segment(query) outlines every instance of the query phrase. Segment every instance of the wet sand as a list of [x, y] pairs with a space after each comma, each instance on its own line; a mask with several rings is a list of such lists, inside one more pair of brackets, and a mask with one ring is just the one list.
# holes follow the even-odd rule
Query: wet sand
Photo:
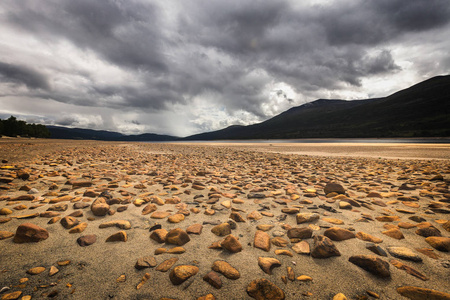
[[[0, 185], [0, 209], [7, 208], [13, 212], [0, 218], [11, 220], [0, 224], [0, 231], [16, 233], [17, 226], [29, 222], [48, 230], [49, 238], [36, 243], [15, 244], [12, 237], [1, 240], [0, 287], [9, 287], [1, 296], [17, 291], [35, 298], [54, 296], [58, 299], [194, 299], [211, 294], [217, 299], [252, 299], [246, 291], [252, 280], [265, 278], [283, 291], [286, 299], [332, 299], [335, 294], [342, 293], [349, 299], [375, 299], [366, 292], [375, 292], [382, 299], [408, 299], [398, 294], [397, 288], [403, 286], [421, 287], [449, 293], [450, 253], [434, 249], [416, 230], [433, 226], [444, 237], [449, 237], [448, 224], [449, 217], [450, 145], [430, 144], [305, 144], [177, 143], [158, 144], [81, 141], [2, 139], [0, 143], [1, 178], [5, 178]], [[338, 227], [354, 233], [363, 232], [383, 240], [378, 245], [385, 250], [392, 246], [406, 247], [422, 260], [418, 262], [393, 257], [388, 251], [387, 257], [377, 255], [366, 248], [367, 241], [356, 238], [332, 242], [341, 255], [323, 258], [296, 253], [294, 246], [302, 240], [288, 237], [289, 228], [309, 228], [313, 236], [322, 236], [329, 227]], [[184, 230], [195, 223], [203, 226], [201, 234], [189, 234], [190, 241], [182, 246], [186, 252], [179, 254], [154, 254], [157, 248], [173, 249], [176, 245], [150, 240], [150, 230], [156, 223], [168, 231], [177, 228]], [[210, 231], [214, 226], [230, 221], [231, 212], [239, 213], [245, 222], [231, 222], [231, 234], [239, 239], [243, 251], [235, 253], [222, 249], [210, 249], [211, 244], [225, 239]], [[240, 272], [240, 279], [232, 280], [218, 273], [223, 285], [218, 290], [202, 279], [216, 260], [224, 260]], [[390, 278], [381, 278], [348, 261], [354, 255], [373, 255], [389, 263]], [[43, 214], [56, 204], [67, 205], [67, 209], [58, 211], [60, 218], [78, 212], [77, 220], [88, 224], [81, 233], [71, 233], [58, 221], [53, 224]], [[271, 244], [269, 252], [254, 246], [257, 225], [274, 225], [266, 233], [269, 238], [280, 237], [288, 244], [282, 247]], [[199, 272], [178, 286], [171, 282], [169, 275], [178, 264], [198, 267]], [[108, 214], [95, 217], [90, 206], [105, 192], [110, 195]], [[169, 217], [158, 219], [142, 212], [152, 203], [158, 212], [184, 215], [184, 220], [178, 223], [169, 223]], [[273, 268], [271, 276], [258, 266], [258, 257], [271, 257], [279, 260], [280, 266]], [[425, 275], [426, 281], [395, 267], [392, 263], [393, 258]], [[135, 268], [136, 260], [146, 256], [154, 256], [157, 265], [140, 270]], [[115, 227], [99, 228], [100, 223], [117, 220], [130, 221], [131, 228], [123, 229]], [[300, 213], [318, 213], [319, 219], [298, 224], [295, 209]], [[77, 238], [94, 233], [98, 240], [90, 246], [82, 247], [77, 244]], [[166, 272], [156, 271], [157, 266], [167, 259], [175, 257], [179, 260]], [[344, 188], [344, 194], [326, 194], [325, 189], [329, 183], [337, 183]], [[313, 281], [286, 280], [287, 267], [291, 267], [296, 277], [307, 274]], [[106, 242], [107, 237], [124, 230], [127, 235], [127, 242]], [[397, 239], [382, 233], [391, 228], [397, 228], [405, 238]], [[45, 271], [37, 275], [29, 275], [26, 271], [34, 267], [44, 267]], [[150, 276], [140, 289], [135, 289], [146, 272]], [[293, 256], [275, 254], [275, 250], [288, 250]], [[50, 277], [50, 266], [58, 267], [59, 272]], [[14, 200], [25, 195], [33, 195], [33, 200]], [[314, 250], [314, 238], [303, 239]], [[74, 209], [76, 203], [87, 203], [86, 208]], [[385, 216], [398, 216], [391, 221], [379, 221]], [[79, 181], [90, 182], [89, 186], [75, 186]], [[425, 248], [432, 254], [426, 255], [416, 250]], [[59, 267], [58, 262], [70, 260], [68, 265]], [[339, 225], [330, 223], [330, 218], [342, 221]], [[402, 223], [409, 223], [411, 228], [397, 227]], [[342, 202], [351, 203], [350, 207], [343, 208]], [[123, 274], [126, 281], [117, 280]], [[67, 199], [57, 203], [54, 199]], [[19, 217], [32, 215], [24, 220]]]

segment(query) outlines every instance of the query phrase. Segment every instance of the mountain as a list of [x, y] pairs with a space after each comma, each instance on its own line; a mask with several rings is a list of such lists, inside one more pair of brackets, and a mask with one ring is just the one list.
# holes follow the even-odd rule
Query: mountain
[[446, 76], [437, 76], [386, 97], [380, 98], [353, 101], [320, 99], [288, 110], [264, 122], [247, 126], [231, 126], [221, 130], [199, 134], [187, 137], [186, 140], [270, 139], [319, 138], [347, 138], [412, 137], [450, 137], [450, 75]]
[[50, 132], [51, 138], [58, 139], [80, 139], [93, 140], [116, 141], [172, 141], [179, 140], [179, 138], [173, 136], [148, 133], [137, 135], [124, 135], [120, 133], [116, 132], [96, 130], [76, 128], [70, 128], [58, 126], [46, 126]]

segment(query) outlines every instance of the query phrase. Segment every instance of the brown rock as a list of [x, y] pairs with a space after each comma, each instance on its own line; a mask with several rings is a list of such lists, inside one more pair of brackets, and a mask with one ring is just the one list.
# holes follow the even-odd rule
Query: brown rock
[[397, 268], [405, 271], [409, 274], [414, 276], [424, 281], [430, 280], [425, 275], [416, 270], [411, 267], [406, 265], [399, 261], [394, 259], [393, 259], [389, 262]]
[[52, 276], [59, 272], [59, 271], [55, 266], [51, 266], [49, 272], [49, 276]]
[[302, 241], [297, 243], [292, 247], [292, 250], [296, 252], [298, 254], [304, 254], [309, 255], [310, 253], [310, 247], [307, 241]]
[[252, 280], [247, 287], [247, 294], [251, 297], [258, 300], [285, 300], [285, 293], [278, 287], [267, 279], [261, 278], [262, 279]]
[[293, 257], [293, 254], [288, 250], [284, 250], [278, 249], [274, 251], [276, 255], [284, 255], [288, 256]]
[[447, 221], [447, 222], [442, 225], [445, 230], [449, 232], [450, 232], [450, 220]]
[[97, 216], [105, 216], [108, 212], [110, 208], [110, 207], [107, 203], [105, 198], [101, 197], [100, 197], [94, 201], [91, 206], [91, 210], [94, 215]]
[[156, 211], [152, 213], [150, 217], [154, 219], [163, 219], [169, 216], [170, 214], [170, 212], [158, 211]]
[[404, 297], [406, 297], [412, 300], [450, 300], [450, 294], [445, 292], [442, 292], [430, 289], [410, 286], [405, 286], [397, 288], [397, 292]]
[[[212, 294], [208, 294], [204, 296], [202, 296], [196, 299], [197, 300], [216, 300], [216, 297]], [[161, 299], [159, 300], [163, 300], [165, 299]]]
[[377, 220], [381, 222], [389, 222], [400, 221], [400, 218], [397, 216], [379, 216], [375, 218]]
[[124, 231], [120, 231], [110, 236], [106, 239], [106, 242], [126, 242], [127, 240], [127, 233]]
[[79, 220], [76, 219], [76, 218], [69, 216], [65, 216], [67, 217], [63, 217], [60, 222], [63, 227], [67, 229], [69, 229], [79, 224]]
[[438, 237], [442, 236], [441, 232], [436, 228], [433, 226], [427, 226], [429, 227], [420, 228], [415, 231], [416, 234], [420, 236], [427, 237], [434, 236]]
[[147, 282], [151, 275], [149, 273], [145, 273], [142, 279], [141, 278], [141, 282], [136, 286], [137, 291], [138, 290]]
[[77, 241], [78, 244], [83, 247], [91, 245], [96, 242], [97, 238], [95, 234], [90, 234], [92, 235], [86, 235], [78, 238]]
[[13, 232], [5, 231], [0, 231], [0, 240], [6, 239], [11, 237], [15, 235], [14, 234]]
[[228, 262], [220, 260], [216, 261], [215, 261], [211, 267], [212, 270], [222, 274], [229, 279], [235, 280], [240, 278], [240, 274], [238, 270], [230, 265]]
[[393, 228], [382, 232], [384, 234], [395, 239], [399, 240], [404, 239], [404, 236], [402, 232], [397, 228]]
[[439, 255], [434, 252], [431, 248], [416, 248], [415, 250], [433, 259], [439, 259], [440, 257]]
[[259, 230], [257, 230], [254, 237], [254, 247], [257, 248], [261, 249], [267, 252], [271, 251], [270, 250], [270, 237], [266, 232]]
[[450, 238], [446, 237], [437, 237], [431, 236], [433, 237], [428, 237], [424, 240], [430, 245], [437, 250], [444, 252], [450, 252]]
[[236, 253], [242, 251], [242, 246], [238, 239], [232, 235], [230, 233], [220, 244], [221, 248], [225, 249], [230, 252], [232, 253]]
[[313, 230], [312, 229], [308, 227], [304, 227], [300, 228], [295, 227], [290, 229], [287, 232], [287, 236], [292, 239], [293, 238], [303, 239], [307, 239], [312, 237]]
[[229, 223], [224, 223], [217, 225], [212, 228], [211, 231], [213, 233], [218, 236], [225, 236], [231, 234], [231, 228]]
[[83, 222], [78, 225], [73, 227], [69, 230], [69, 233], [79, 233], [83, 232], [87, 227], [89, 225], [85, 222]]
[[147, 268], [152, 268], [156, 266], [156, 259], [152, 256], [146, 256], [141, 258], [140, 258], [136, 261], [135, 268], [139, 270], [141, 270]]
[[35, 267], [33, 268], [32, 268], [28, 270], [27, 271], [28, 274], [32, 275], [36, 275], [41, 273], [45, 271], [46, 268], [44, 267]]
[[131, 228], [131, 225], [129, 221], [125, 220], [117, 220], [113, 221], [105, 222], [99, 225], [99, 228], [118, 227], [116, 228], [124, 229], [126, 230]]
[[259, 224], [258, 226], [257, 224], [257, 229], [263, 231], [268, 231], [272, 229], [273, 227], [274, 229], [274, 225], [264, 224]]
[[275, 267], [280, 267], [281, 265], [280, 261], [274, 258], [270, 257], [259, 257], [258, 260], [258, 264], [262, 270], [266, 273], [270, 275], [272, 275], [272, 269]]
[[167, 259], [157, 266], [155, 270], [162, 272], [167, 272], [178, 260], [178, 258], [176, 257], [168, 259]]
[[356, 256], [351, 256], [349, 259], [350, 262], [375, 275], [379, 277], [384, 277], [382, 278], [390, 277], [389, 264], [385, 261], [384, 261], [373, 255], [354, 255]]
[[22, 291], [15, 291], [15, 292], [4, 294], [1, 299], [2, 300], [14, 300], [18, 299], [22, 294]]
[[176, 266], [171, 272], [169, 276], [170, 279], [173, 285], [179, 285], [181, 284], [188, 279], [198, 273], [199, 269], [197, 266], [187, 265], [179, 265], [181, 266]]
[[219, 275], [215, 272], [213, 271], [208, 272], [203, 278], [203, 280], [207, 282], [212, 286], [217, 289], [220, 289], [222, 286], [222, 282]]
[[299, 224], [316, 221], [317, 220], [320, 218], [319, 214], [315, 213], [300, 213], [296, 215], [296, 220], [298, 225]]
[[24, 223], [17, 228], [13, 241], [16, 243], [21, 243], [38, 242], [46, 239], [50, 236], [49, 235], [48, 231], [34, 224], [30, 223]]
[[151, 232], [150, 238], [154, 240], [159, 243], [163, 243], [167, 240], [166, 239], [168, 233], [166, 229], [160, 228], [162, 229], [157, 229]]
[[286, 239], [279, 237], [274, 237], [276, 238], [272, 238], [271, 241], [272, 244], [278, 247], [286, 247], [289, 243]]
[[237, 222], [245, 222], [245, 219], [237, 212], [231, 212], [230, 216], [228, 217], [231, 219]]
[[156, 204], [151, 203], [149, 204], [148, 204], [144, 207], [142, 211], [142, 215], [146, 215], [151, 213], [157, 210], [157, 208]]
[[180, 246], [184, 245], [185, 244], [190, 241], [189, 235], [183, 230], [179, 228], [177, 228], [170, 230], [167, 235], [165, 242], [170, 244], [174, 244]]
[[189, 234], [195, 234], [200, 235], [202, 233], [203, 225], [199, 224], [194, 224], [190, 226], [186, 229], [186, 232]]
[[185, 218], [186, 217], [182, 214], [174, 214], [176, 215], [169, 216], [168, 221], [168, 222], [173, 223], [178, 223], [184, 220]]
[[257, 211], [253, 211], [247, 215], [247, 219], [258, 220], [262, 218], [262, 215]]
[[375, 243], [382, 243], [383, 241], [382, 239], [378, 238], [366, 233], [362, 232], [357, 232], [356, 237], [361, 240], [370, 242]]
[[341, 255], [339, 251], [333, 243], [328, 237], [320, 235], [314, 237], [314, 244], [313, 248], [311, 252], [311, 256], [315, 258], [328, 258], [334, 256], [339, 256]]
[[329, 193], [345, 194], [345, 190], [342, 185], [341, 185], [337, 183], [329, 183], [324, 187], [324, 191], [326, 195], [331, 194]]
[[11, 209], [7, 208], [4, 208], [0, 209], [0, 215], [8, 215], [13, 213], [13, 211]]
[[355, 238], [355, 234], [349, 230], [337, 227], [332, 227], [325, 230], [324, 235], [334, 241], [341, 241], [353, 238]]

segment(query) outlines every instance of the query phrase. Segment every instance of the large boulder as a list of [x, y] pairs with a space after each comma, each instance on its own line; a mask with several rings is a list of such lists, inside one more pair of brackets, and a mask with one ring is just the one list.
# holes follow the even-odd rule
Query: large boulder
[[36, 225], [31, 223], [24, 223], [17, 228], [16, 233], [13, 240], [16, 243], [23, 243], [38, 242], [46, 239], [50, 236], [47, 230]]

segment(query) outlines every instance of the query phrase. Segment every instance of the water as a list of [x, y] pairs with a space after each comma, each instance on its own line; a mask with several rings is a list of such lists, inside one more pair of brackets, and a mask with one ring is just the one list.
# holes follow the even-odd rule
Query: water
[[306, 144], [313, 143], [311, 144], [330, 143], [352, 143], [356, 144], [371, 143], [384, 143], [395, 144], [399, 143], [416, 144], [450, 144], [450, 138], [388, 138], [380, 139], [376, 138], [358, 139], [353, 139], [350, 138], [346, 139], [288, 139], [266, 140], [219, 140], [197, 141], [182, 141], [170, 142], [173, 143], [268, 143], [272, 144], [283, 143], [302, 143]]

